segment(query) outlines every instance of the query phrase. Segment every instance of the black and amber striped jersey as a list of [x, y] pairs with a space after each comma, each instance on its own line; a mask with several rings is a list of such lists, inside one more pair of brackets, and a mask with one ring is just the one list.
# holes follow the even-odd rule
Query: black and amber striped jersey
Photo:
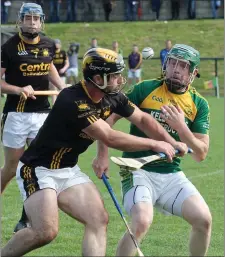
[[97, 104], [92, 100], [88, 92], [84, 81], [82, 81], [77, 84], [68, 88], [63, 89], [60, 93], [53, 107], [43, 125], [40, 129], [38, 134], [21, 158], [21, 161], [26, 165], [31, 167], [42, 166], [52, 169], [57, 169], [67, 167], [72, 167], [77, 163], [79, 155], [84, 152], [95, 140], [82, 131], [84, 129], [95, 122], [99, 119], [106, 120], [112, 113], [116, 113], [123, 117], [128, 117], [134, 112], [134, 106], [122, 92], [112, 96], [106, 95]]
[[56, 49], [55, 54], [53, 58], [53, 62], [60, 76], [65, 76], [65, 72], [64, 74], [60, 74], [59, 71], [61, 69], [65, 66], [65, 63], [68, 58], [66, 52], [64, 50]]
[[[47, 37], [40, 35], [38, 39], [36, 44], [31, 44], [25, 41], [22, 37], [20, 32], [9, 39], [6, 43], [2, 45], [1, 50], [1, 67], [6, 69], [5, 74], [5, 80], [8, 84], [17, 86], [18, 87], [22, 87], [30, 85], [36, 90], [48, 90], [49, 84], [48, 76], [49, 76], [50, 65], [53, 59], [55, 51], [55, 46], [54, 41]], [[30, 98], [29, 97], [26, 101], [21, 97], [17, 95], [12, 95], [8, 94], [5, 105], [2, 113], [13, 112], [46, 112], [49, 110], [50, 106], [47, 96], [37, 96], [35, 101]]]

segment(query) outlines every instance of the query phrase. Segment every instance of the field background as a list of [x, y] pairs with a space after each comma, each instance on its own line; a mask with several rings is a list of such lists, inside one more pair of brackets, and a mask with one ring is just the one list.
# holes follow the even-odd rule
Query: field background
[[[137, 44], [141, 50], [145, 45], [154, 48], [156, 58], [158, 57], [166, 39], [171, 39], [173, 44], [182, 43], [191, 45], [199, 50], [202, 57], [223, 57], [224, 42], [223, 44], [224, 25], [222, 20], [195, 20], [191, 21], [161, 22], [104, 23], [54, 24], [46, 24], [46, 34], [52, 37], [61, 39], [64, 49], [67, 49], [70, 42], [77, 42], [81, 43], [80, 52], [80, 58], [90, 46], [91, 37], [97, 37], [99, 46], [111, 48], [112, 41], [117, 39], [125, 57], [131, 52], [132, 44]], [[200, 68], [201, 78], [195, 80], [194, 85], [208, 99], [211, 109], [210, 149], [207, 159], [201, 163], [196, 163], [188, 156], [183, 159], [182, 167], [186, 174], [198, 188], [209, 205], [213, 218], [212, 239], [208, 254], [210, 256], [224, 256], [224, 150], [224, 98], [216, 99], [213, 90], [204, 91], [203, 86], [204, 80], [211, 80], [214, 74], [214, 61], [203, 61]], [[188, 235], [191, 228], [180, 218], [164, 216], [156, 211], [153, 224], [149, 233], [140, 247], [146, 256], [188, 256]], [[60, 212], [60, 230], [57, 239], [47, 246], [32, 252], [28, 256], [80, 256], [83, 231], [83, 226]], [[110, 216], [108, 232], [107, 256], [115, 256], [116, 244], [126, 230], [102, 181], [97, 179], [91, 168], [91, 163], [96, 153], [96, 147], [94, 143], [85, 154], [80, 157], [79, 164], [82, 170], [88, 174], [97, 185], [101, 193]], [[14, 179], [3, 194], [2, 201], [2, 241], [3, 245], [10, 239], [13, 229], [21, 214], [22, 204], [18, 189]], [[160, 73], [160, 64], [159, 60], [144, 61], [143, 68], [143, 79], [157, 77]], [[111, 162], [110, 166], [111, 174], [110, 182], [121, 203], [118, 169]], [[219, 72], [219, 81], [222, 95], [224, 86], [223, 69], [223, 64], [221, 60], [218, 64]], [[117, 129], [128, 132], [129, 123], [122, 119], [116, 126]], [[2, 148], [0, 146], [0, 162], [2, 167], [4, 161]], [[120, 155], [120, 151], [110, 150], [111, 155]], [[3, 99], [0, 107], [4, 105]]]

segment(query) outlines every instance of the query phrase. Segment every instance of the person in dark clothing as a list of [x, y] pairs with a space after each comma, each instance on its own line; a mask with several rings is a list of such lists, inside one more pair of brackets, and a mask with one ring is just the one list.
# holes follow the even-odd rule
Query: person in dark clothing
[[188, 3], [188, 15], [189, 19], [195, 19], [196, 17], [196, 5], [195, 0], [189, 0]]
[[112, 1], [108, 0], [103, 0], [103, 7], [105, 15], [105, 20], [108, 21], [109, 21], [111, 10], [112, 12], [112, 8], [113, 4]]
[[171, 0], [171, 6], [172, 18], [173, 20], [177, 20], [179, 17], [180, 2], [180, 0]]
[[152, 0], [152, 11], [155, 12], [156, 12], [156, 20], [159, 20], [159, 17], [161, 4], [160, 0]]
[[137, 17], [137, 13], [138, 1], [128, 0], [124, 0], [124, 4], [125, 16], [125, 21], [135, 21]]
[[67, 20], [65, 21], [70, 22], [75, 22], [76, 20], [76, 8], [77, 0], [67, 0]]

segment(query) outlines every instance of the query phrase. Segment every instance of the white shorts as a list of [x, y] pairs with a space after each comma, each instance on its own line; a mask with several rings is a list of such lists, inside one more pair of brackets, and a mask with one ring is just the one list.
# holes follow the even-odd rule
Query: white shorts
[[68, 68], [66, 72], [66, 76], [69, 77], [78, 77], [78, 68]]
[[88, 176], [80, 170], [80, 169], [77, 165], [73, 167], [69, 168], [55, 169], [48, 169], [44, 167], [40, 167], [32, 168], [25, 165], [21, 162], [19, 162], [16, 173], [16, 178], [20, 192], [24, 201], [32, 194], [39, 190], [43, 189], [50, 188], [56, 191], [57, 195], [58, 195], [63, 191], [72, 186], [92, 182]]
[[36, 136], [40, 128], [43, 124], [45, 120], [47, 117], [48, 113], [30, 113], [14, 112], [10, 112], [7, 114], [2, 114], [2, 120], [1, 124], [2, 128], [2, 142], [5, 147], [9, 147], [11, 148], [18, 149], [23, 147], [26, 145], [27, 139], [34, 139]]
[[141, 69], [138, 69], [135, 71], [128, 70], [128, 78], [140, 78], [141, 76]]
[[174, 215], [182, 217], [182, 204], [189, 196], [194, 195], [199, 195], [202, 200], [204, 200], [196, 188], [187, 178], [183, 172], [180, 172], [165, 174], [150, 172], [140, 169], [140, 170], [133, 172], [133, 187], [125, 194], [124, 199], [124, 207], [127, 213], [130, 215], [132, 207], [139, 202], [148, 202], [150, 203], [162, 212], [167, 215]]

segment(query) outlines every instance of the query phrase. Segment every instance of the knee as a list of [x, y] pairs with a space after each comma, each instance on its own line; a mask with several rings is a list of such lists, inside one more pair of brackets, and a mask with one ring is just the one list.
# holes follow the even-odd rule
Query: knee
[[36, 239], [37, 243], [39, 246], [43, 246], [47, 244], [48, 244], [55, 239], [58, 233], [58, 228], [56, 227], [48, 227], [48, 228], [36, 232]]
[[140, 216], [136, 223], [135, 228], [135, 234], [137, 238], [143, 237], [147, 232], [151, 224], [150, 220], [146, 217], [142, 216], [141, 218]]
[[198, 230], [205, 234], [206, 234], [210, 233], [212, 224], [212, 217], [210, 211], [208, 211], [203, 213], [197, 218], [196, 218], [193, 224], [193, 228]]
[[102, 228], [106, 229], [107, 226], [109, 221], [109, 217], [107, 212], [104, 207], [103, 209], [99, 210], [98, 212], [94, 213], [94, 217], [93, 215], [90, 221], [90, 225], [95, 228], [100, 229], [98, 228]]

